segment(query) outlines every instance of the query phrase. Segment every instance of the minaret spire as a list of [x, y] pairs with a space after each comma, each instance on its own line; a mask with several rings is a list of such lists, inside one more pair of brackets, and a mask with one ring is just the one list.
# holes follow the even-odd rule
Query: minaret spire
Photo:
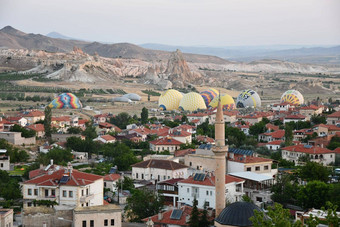
[[226, 153], [228, 152], [228, 148], [225, 144], [225, 124], [223, 116], [223, 110], [221, 102], [220, 95], [216, 114], [215, 123], [215, 146], [213, 149], [215, 156], [216, 163], [215, 176], [215, 200], [216, 218], [225, 207], [225, 186], [226, 164]]

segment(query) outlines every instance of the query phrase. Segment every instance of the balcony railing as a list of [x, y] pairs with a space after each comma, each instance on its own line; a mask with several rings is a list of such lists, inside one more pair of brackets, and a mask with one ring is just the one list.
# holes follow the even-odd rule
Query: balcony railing
[[94, 194], [89, 194], [87, 195], [81, 196], [80, 199], [81, 204], [82, 203], [87, 202], [92, 199], [94, 198]]

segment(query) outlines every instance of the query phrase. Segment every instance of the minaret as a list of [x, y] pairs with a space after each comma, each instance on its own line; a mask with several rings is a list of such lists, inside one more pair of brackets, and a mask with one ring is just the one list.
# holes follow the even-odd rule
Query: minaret
[[216, 218], [225, 207], [225, 186], [226, 164], [226, 154], [228, 151], [228, 146], [225, 146], [225, 125], [223, 116], [223, 112], [221, 103], [221, 99], [219, 101], [216, 114], [215, 125], [215, 145], [213, 149], [215, 156], [216, 161], [215, 180], [215, 200]]

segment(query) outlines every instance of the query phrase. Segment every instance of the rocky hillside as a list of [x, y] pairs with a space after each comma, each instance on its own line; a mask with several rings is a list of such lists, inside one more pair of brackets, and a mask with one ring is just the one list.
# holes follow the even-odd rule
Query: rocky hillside
[[[17, 49], [40, 50], [44, 50], [48, 52], [61, 52], [66, 53], [72, 51], [74, 46], [77, 46], [90, 55], [97, 53], [99, 56], [113, 58], [139, 59], [147, 61], [151, 61], [160, 60], [167, 61], [171, 54], [171, 52], [147, 49], [141, 47], [133, 44], [128, 43], [104, 44], [97, 42], [88, 42], [76, 40], [68, 40], [48, 37], [40, 34], [24, 33], [10, 26], [7, 26], [0, 30], [0, 48], [5, 49]], [[228, 61], [218, 57], [206, 55], [184, 54], [184, 56], [189, 62], [206, 63], [227, 63]]]

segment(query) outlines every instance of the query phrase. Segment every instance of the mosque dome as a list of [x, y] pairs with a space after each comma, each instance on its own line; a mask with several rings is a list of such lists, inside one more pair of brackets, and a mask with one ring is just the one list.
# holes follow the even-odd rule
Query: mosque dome
[[[226, 94], [222, 94], [220, 98], [221, 98], [221, 103], [223, 107], [223, 109], [227, 110], [231, 110], [235, 109], [235, 104], [234, 100], [230, 95]], [[216, 108], [218, 106], [219, 96], [217, 96], [211, 101], [209, 105], [214, 108]]]
[[65, 108], [74, 109], [80, 109], [82, 108], [82, 104], [79, 99], [78, 97], [71, 93], [62, 93], [49, 104], [48, 106], [53, 109], [67, 109]]
[[202, 91], [200, 94], [204, 100], [205, 103], [207, 107], [208, 107], [210, 103], [215, 97], [219, 95], [219, 93], [216, 89], [212, 88], [209, 88], [209, 89]]
[[137, 94], [133, 93], [129, 93], [124, 95], [121, 97], [125, 97], [133, 101], [140, 101], [141, 99], [141, 97]]
[[[253, 216], [254, 216], [254, 210], [256, 210], [260, 212], [264, 212], [261, 209], [252, 203], [246, 202], [235, 202], [224, 208], [217, 218], [214, 220], [218, 223], [223, 226], [253, 226], [252, 222], [248, 219]], [[267, 216], [264, 217], [267, 218]]]
[[158, 102], [159, 109], [164, 110], [177, 110], [179, 106], [179, 104], [183, 96], [179, 91], [173, 89], [169, 89], [161, 94], [161, 95]]
[[195, 111], [199, 109], [205, 109], [207, 108], [205, 103], [204, 100], [200, 94], [194, 92], [190, 92], [190, 93], [185, 94], [181, 100], [179, 105], [179, 109], [185, 111]]
[[243, 90], [238, 96], [236, 100], [236, 107], [239, 108], [252, 107], [256, 108], [257, 107], [261, 107], [261, 99], [257, 92], [253, 90], [249, 89], [245, 90]]
[[298, 105], [302, 105], [304, 102], [304, 98], [300, 92], [296, 90], [287, 90], [281, 97], [281, 103], [286, 102], [292, 104]]

